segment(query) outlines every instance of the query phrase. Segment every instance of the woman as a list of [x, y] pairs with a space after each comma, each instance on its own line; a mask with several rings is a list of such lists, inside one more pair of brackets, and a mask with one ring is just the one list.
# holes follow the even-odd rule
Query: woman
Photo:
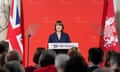
[[43, 47], [38, 47], [36, 50], [36, 51], [33, 57], [33, 61], [35, 64], [35, 66], [29, 66], [25, 68], [25, 72], [33, 72], [35, 69], [40, 68], [39, 62], [39, 58], [41, 55], [45, 50], [45, 48]]
[[63, 33], [64, 27], [64, 26], [62, 22], [63, 21], [58, 20], [57, 22], [56, 20], [55, 28], [55, 32], [49, 36], [49, 42], [48, 40], [49, 43], [56, 42], [71, 42], [68, 34], [64, 32]]
[[104, 66], [106, 67], [110, 67], [110, 60], [112, 55], [116, 53], [115, 51], [111, 50], [107, 52], [105, 58], [105, 59], [104, 63], [105, 61]]

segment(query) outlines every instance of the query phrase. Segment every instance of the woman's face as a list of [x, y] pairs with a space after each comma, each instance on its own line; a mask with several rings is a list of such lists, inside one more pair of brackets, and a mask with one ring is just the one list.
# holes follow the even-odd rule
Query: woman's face
[[57, 32], [61, 32], [63, 28], [62, 27], [61, 25], [56, 25], [56, 30]]

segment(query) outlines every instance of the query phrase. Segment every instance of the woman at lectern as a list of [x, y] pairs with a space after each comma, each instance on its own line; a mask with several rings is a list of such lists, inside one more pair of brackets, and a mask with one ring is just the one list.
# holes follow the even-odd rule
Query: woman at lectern
[[69, 35], [67, 33], [63, 32], [64, 28], [64, 26], [62, 22], [63, 21], [57, 20], [55, 26], [55, 32], [49, 36], [49, 38], [48, 42], [51, 43], [56, 43], [60, 42], [58, 43], [63, 42], [71, 42], [70, 39]]

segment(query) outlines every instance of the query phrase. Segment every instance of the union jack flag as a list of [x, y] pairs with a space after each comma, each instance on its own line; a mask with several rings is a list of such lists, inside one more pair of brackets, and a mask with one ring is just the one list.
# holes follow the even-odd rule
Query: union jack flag
[[20, 21], [21, 20], [20, 17], [19, 9], [20, 11], [18, 4], [18, 0], [12, 0], [12, 5], [10, 11], [9, 21], [8, 26], [7, 40], [9, 42], [10, 50], [13, 50], [14, 49], [18, 51], [19, 53], [20, 51], [20, 53], [23, 57], [23, 45], [22, 38], [23, 40], [22, 35], [22, 31], [23, 33], [22, 26]]

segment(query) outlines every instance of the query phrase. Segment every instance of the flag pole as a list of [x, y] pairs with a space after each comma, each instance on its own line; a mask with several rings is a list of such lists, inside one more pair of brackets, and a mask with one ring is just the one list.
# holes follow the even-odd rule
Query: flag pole
[[30, 58], [29, 60], [30, 50], [30, 41], [31, 43], [30, 39], [37, 31], [39, 27], [39, 24], [30, 24], [28, 27], [27, 32], [26, 30], [26, 35], [28, 39], [27, 42], [28, 42], [27, 47], [28, 45], [27, 54], [27, 58], [26, 56], [27, 60], [26, 58], [27, 62], [27, 66], [29, 66], [29, 62]]
[[102, 20], [101, 29], [100, 40], [100, 44], [99, 44], [102, 49], [104, 50], [104, 39], [103, 41], [104, 35], [104, 29], [106, 16], [107, 12], [108, 4], [108, 0], [106, 0], [104, 1], [103, 10]]

